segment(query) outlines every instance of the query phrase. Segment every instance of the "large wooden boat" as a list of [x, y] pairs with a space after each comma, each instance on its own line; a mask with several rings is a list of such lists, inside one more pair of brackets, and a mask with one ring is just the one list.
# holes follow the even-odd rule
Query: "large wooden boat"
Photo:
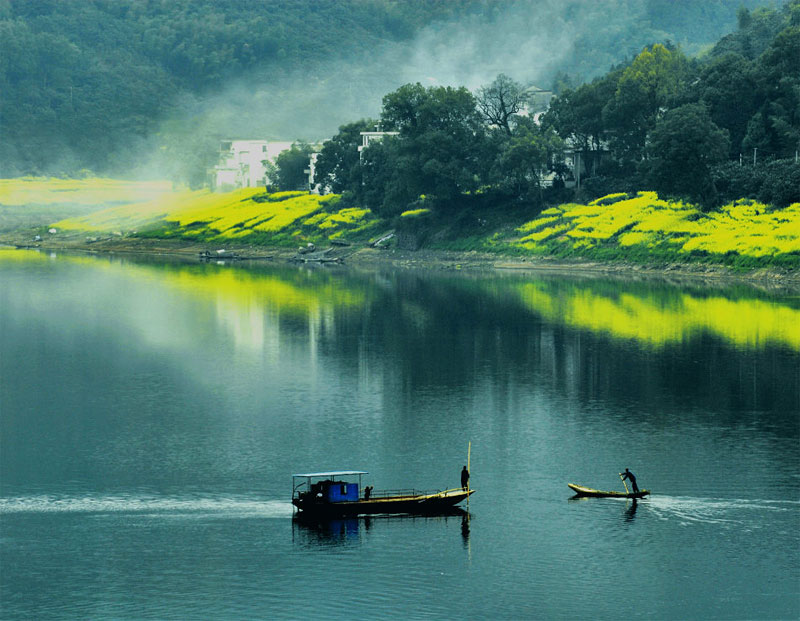
[[349, 516], [371, 514], [396, 514], [400, 513], [421, 514], [437, 513], [450, 509], [473, 494], [475, 490], [459, 488], [431, 491], [405, 490], [395, 490], [373, 491], [371, 487], [361, 488], [361, 477], [368, 473], [364, 471], [332, 471], [300, 474], [293, 475], [293, 485], [292, 504], [301, 512], [307, 515]]
[[599, 490], [582, 486], [576, 484], [568, 483], [568, 487], [574, 491], [578, 496], [591, 497], [606, 497], [629, 498], [638, 499], [650, 494], [650, 490], [641, 490], [637, 492], [624, 492]]

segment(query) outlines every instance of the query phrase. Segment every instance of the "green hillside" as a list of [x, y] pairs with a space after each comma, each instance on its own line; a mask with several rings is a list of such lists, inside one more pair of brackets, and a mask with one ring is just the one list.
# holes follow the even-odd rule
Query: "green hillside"
[[[438, 44], [459, 48], [465, 39], [489, 30], [494, 42], [475, 42], [475, 57], [453, 61], [458, 67], [483, 68], [484, 76], [504, 71], [524, 80], [537, 79], [547, 87], [554, 78], [573, 83], [592, 78], [655, 42], [670, 40], [693, 53], [735, 28], [738, 8], [762, 5], [764, 0], [706, 0], [702, 3], [659, 0], [610, 0], [600, 4], [583, 0], [543, 5], [527, 0], [425, 0], [246, 0], [226, 2], [211, 0], [0, 0], [0, 178], [29, 174], [75, 174], [82, 169], [125, 177], [152, 160], [152, 170], [196, 183], [212, 160], [218, 138], [243, 133], [277, 139], [321, 139], [334, 132], [348, 110], [367, 117], [375, 113], [381, 96], [403, 82], [428, 79], [428, 74], [410, 72], [402, 63], [425, 50], [435, 50], [437, 61], [447, 59]], [[534, 47], [525, 58], [526, 37], [534, 30], [564, 33], [557, 58], [542, 58], [542, 50]], [[507, 34], [512, 50], [504, 50], [496, 41], [516, 23], [521, 31]], [[516, 58], [516, 67], [497, 66], [499, 51]], [[414, 71], [425, 71], [432, 64], [422, 57]], [[602, 18], [604, 29], [591, 27]]]

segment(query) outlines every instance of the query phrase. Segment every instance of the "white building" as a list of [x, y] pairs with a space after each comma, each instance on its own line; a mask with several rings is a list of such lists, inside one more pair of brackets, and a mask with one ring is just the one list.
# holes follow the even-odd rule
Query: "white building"
[[[317, 194], [321, 194], [323, 190], [321, 184], [316, 179], [316, 163], [320, 153], [318, 150], [310, 154], [309, 159], [309, 167], [303, 171], [308, 175], [308, 188], [311, 193]], [[321, 144], [316, 147], [321, 150]]]
[[358, 147], [359, 156], [361, 157], [362, 152], [370, 143], [382, 140], [386, 136], [395, 136], [399, 135], [399, 132], [393, 131], [368, 131], [366, 132], [360, 132], [362, 139], [362, 145]]
[[246, 187], [266, 186], [270, 181], [267, 170], [267, 164], [274, 164], [275, 158], [282, 152], [292, 147], [292, 142], [255, 140], [227, 140], [221, 142], [219, 162], [211, 172], [211, 178], [212, 188], [216, 191], [226, 191]]

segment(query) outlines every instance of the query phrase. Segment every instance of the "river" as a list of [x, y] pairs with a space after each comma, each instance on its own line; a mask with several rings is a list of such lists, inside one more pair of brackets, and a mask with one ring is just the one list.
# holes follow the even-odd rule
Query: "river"
[[[711, 285], [505, 272], [459, 273], [380, 269], [313, 269], [284, 265], [195, 264], [154, 257], [76, 256], [4, 250], [0, 255], [0, 615], [4, 619], [324, 619], [336, 618], [487, 619], [794, 619], [800, 617], [800, 297], [738, 285]], [[309, 525], [292, 519], [292, 473], [348, 468], [369, 471], [364, 481], [378, 489], [456, 487], [469, 447], [473, 496], [461, 515], [340, 520]], [[567, 482], [621, 491], [618, 473], [628, 466], [652, 495], [641, 501], [573, 498]]]

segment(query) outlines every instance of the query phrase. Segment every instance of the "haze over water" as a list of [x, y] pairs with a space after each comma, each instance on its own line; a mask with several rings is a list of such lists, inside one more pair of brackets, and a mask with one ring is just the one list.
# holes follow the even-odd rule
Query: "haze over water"
[[[506, 273], [452, 274], [442, 272], [317, 270], [278, 265], [231, 266], [61, 255], [0, 251], [0, 616], [5, 619], [369, 618], [798, 618], [800, 609], [800, 306], [797, 296], [738, 287]], [[473, 495], [466, 515], [348, 520], [309, 526], [292, 521], [291, 474], [324, 469], [363, 469], [374, 488], [454, 488], [470, 442]], [[623, 489], [617, 474], [628, 466], [654, 495], [637, 503], [608, 499], [572, 500], [568, 481], [605, 489]]]

